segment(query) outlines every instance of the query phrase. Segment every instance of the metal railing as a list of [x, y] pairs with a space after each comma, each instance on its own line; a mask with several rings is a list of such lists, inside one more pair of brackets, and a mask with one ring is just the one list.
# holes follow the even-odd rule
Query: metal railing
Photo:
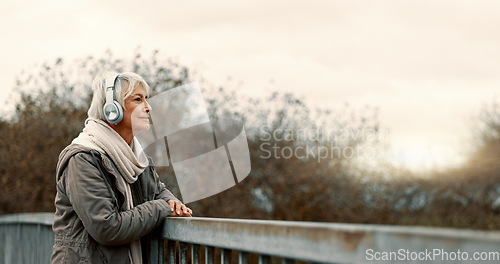
[[[500, 263], [500, 232], [491, 232], [454, 229], [394, 226], [277, 221], [211, 218], [170, 218], [166, 221], [158, 239], [152, 242], [151, 257], [152, 263], [330, 263]], [[0, 216], [0, 263], [49, 263], [54, 237], [51, 227], [53, 220], [53, 213], [35, 213]]]
[[51, 227], [54, 219], [54, 213], [23, 213], [25, 214], [5, 215], [0, 216], [0, 264], [35, 263], [49, 263], [52, 251], [52, 247], [54, 243], [54, 234]]
[[[319, 263], [481, 263], [500, 263], [500, 232], [493, 232], [440, 228], [351, 224], [323, 223], [233, 219], [197, 218], [170, 218], [165, 224], [161, 238], [167, 241], [166, 257], [169, 263], [290, 263], [298, 262]], [[151, 254], [161, 261], [164, 255], [161, 251], [164, 247], [161, 240], [158, 244], [159, 251]], [[215, 259], [214, 251], [218, 253]]]

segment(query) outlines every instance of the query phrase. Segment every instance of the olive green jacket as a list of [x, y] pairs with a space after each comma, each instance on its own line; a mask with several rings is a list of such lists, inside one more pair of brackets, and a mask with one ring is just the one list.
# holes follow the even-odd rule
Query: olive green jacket
[[[121, 181], [117, 181], [115, 177], [121, 177], [118, 170], [111, 160], [107, 155], [80, 145], [72, 144], [65, 148], [60, 155], [56, 170], [57, 193], [55, 199], [56, 212], [53, 227], [55, 238], [51, 262], [55, 264], [68, 263], [129, 263], [129, 242], [142, 238], [142, 243], [153, 229], [162, 224], [171, 211], [167, 201], [171, 199], [177, 200], [159, 179], [150, 158], [150, 164], [138, 178], [137, 183], [143, 197], [141, 203], [130, 210], [122, 210], [125, 199], [125, 186], [121, 186]], [[100, 168], [96, 161], [100, 161]], [[97, 158], [93, 158], [92, 152]]]

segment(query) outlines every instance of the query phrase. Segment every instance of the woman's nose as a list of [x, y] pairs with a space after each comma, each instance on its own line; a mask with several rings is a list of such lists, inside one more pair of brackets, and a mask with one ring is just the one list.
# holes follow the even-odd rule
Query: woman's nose
[[152, 108], [148, 101], [145, 101], [145, 110], [148, 114], [152, 109]]

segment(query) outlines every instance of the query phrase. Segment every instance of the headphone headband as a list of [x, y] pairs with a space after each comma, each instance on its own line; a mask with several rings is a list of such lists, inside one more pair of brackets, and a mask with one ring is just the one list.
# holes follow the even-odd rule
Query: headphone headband
[[113, 74], [105, 79], [105, 86], [106, 98], [106, 104], [110, 103], [113, 101], [113, 97], [114, 89], [116, 81], [117, 80], [119, 75], [117, 74]]

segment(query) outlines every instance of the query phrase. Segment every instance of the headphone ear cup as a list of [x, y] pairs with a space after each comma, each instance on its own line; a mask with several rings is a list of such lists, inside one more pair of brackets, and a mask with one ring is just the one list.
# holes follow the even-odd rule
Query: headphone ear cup
[[117, 110], [117, 115], [118, 115], [116, 120], [116, 124], [117, 124], [122, 121], [123, 117], [123, 109], [121, 105], [115, 100], [114, 99], [114, 104], [116, 107], [118, 111]]
[[113, 124], [117, 124], [122, 121], [123, 117], [123, 111], [121, 105], [115, 100], [114, 99], [112, 103], [106, 103], [103, 108], [103, 112], [106, 119], [109, 123]]

